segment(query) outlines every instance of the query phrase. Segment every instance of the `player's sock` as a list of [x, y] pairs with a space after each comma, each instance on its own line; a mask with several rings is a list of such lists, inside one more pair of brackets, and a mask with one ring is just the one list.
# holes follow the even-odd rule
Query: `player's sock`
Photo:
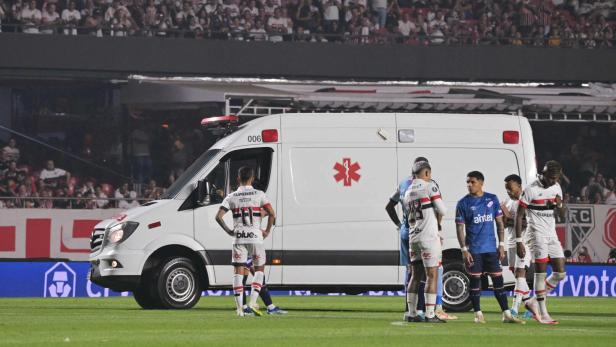
[[491, 275], [493, 284], [494, 295], [499, 304], [501, 311], [509, 311], [507, 295], [504, 289], [504, 281], [502, 275]]
[[[405, 280], [404, 285], [405, 299], [407, 296], [408, 291], [408, 287], [411, 277], [412, 273], [409, 270], [408, 265], [405, 270]], [[409, 301], [405, 300], [405, 312], [407, 312], [409, 311], [408, 306], [408, 302]]]
[[419, 311], [425, 311], [425, 299], [424, 292], [426, 283], [425, 281], [421, 281], [418, 286], [417, 294], [418, 296], [416, 310]]
[[519, 313], [519, 307], [522, 302], [528, 300], [530, 297], [530, 291], [525, 277], [517, 277], [514, 292], [514, 298], [512, 306], [512, 310]]
[[243, 306], [243, 297], [242, 292], [243, 294], [244, 288], [242, 282], [242, 280], [243, 276], [239, 274], [234, 274], [233, 279], [233, 290], [235, 299], [236, 307], [237, 311], [241, 311]]
[[426, 318], [433, 318], [435, 315], [436, 295], [435, 293], [425, 293], [425, 296]]
[[437, 288], [436, 297], [436, 303], [437, 309], [442, 309], [443, 299], [442, 301], [443, 287], [442, 279], [443, 275], [443, 268], [441, 264], [438, 268]]
[[545, 300], [547, 292], [546, 291], [546, 286], [545, 281], [546, 277], [546, 273], [541, 273], [535, 272], [534, 276], [535, 290], [535, 296], [536, 296], [539, 308], [539, 312], [541, 316], [549, 315], [548, 313]]
[[261, 289], [264, 278], [264, 273], [261, 271], [256, 271], [253, 276], [253, 281], [251, 285], [251, 291], [250, 302], [249, 306], [251, 306], [251, 307], [255, 306]]
[[546, 288], [547, 292], [545, 293], [548, 294], [555, 289], [560, 281], [566, 278], [566, 272], [552, 272], [550, 276], [545, 280]]
[[264, 280], [259, 294], [265, 305], [269, 307], [269, 306], [273, 304], [273, 302], [268, 288], [265, 282]]
[[417, 305], [418, 295], [417, 293], [407, 292], [407, 303], [409, 316], [413, 317], [417, 316], [417, 308], [416, 310]]
[[474, 311], [476, 312], [481, 311], [480, 306], [481, 285], [481, 281], [480, 276], [471, 276], [470, 283], [470, 296], [473, 306]]
[[247, 289], [246, 284], [248, 276], [244, 274], [242, 282], [243, 290], [242, 296], [243, 300], [243, 307], [246, 308], [247, 306]]

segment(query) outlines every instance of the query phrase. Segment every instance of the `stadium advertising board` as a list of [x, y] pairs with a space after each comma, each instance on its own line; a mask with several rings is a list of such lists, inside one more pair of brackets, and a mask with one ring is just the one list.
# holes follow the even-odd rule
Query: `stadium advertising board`
[[[129, 296], [129, 292], [115, 292], [92, 283], [88, 280], [89, 262], [25, 262], [17, 261], [15, 262], [0, 262], [0, 297], [44, 297], [48, 298], [71, 297], [89, 297], [94, 298], [118, 296]], [[576, 264], [567, 266], [567, 276], [551, 294], [553, 296], [599, 297], [616, 297], [616, 265], [580, 265]], [[370, 291], [361, 295], [374, 296], [403, 296], [404, 292], [388, 291]], [[275, 295], [284, 295], [301, 296], [314, 295], [309, 291], [271, 291]], [[233, 294], [231, 290], [209, 290], [202, 293], [207, 296], [227, 296]]]

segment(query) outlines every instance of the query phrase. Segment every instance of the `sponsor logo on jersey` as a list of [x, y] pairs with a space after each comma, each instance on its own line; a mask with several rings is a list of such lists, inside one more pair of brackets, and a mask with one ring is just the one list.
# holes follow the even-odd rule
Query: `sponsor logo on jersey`
[[488, 215], [479, 215], [475, 216], [473, 222], [476, 224], [493, 221], [493, 218], [491, 214], [486, 214]]
[[250, 232], [242, 231], [240, 232], [236, 232], [236, 238], [257, 238], [258, 236], [254, 232]]

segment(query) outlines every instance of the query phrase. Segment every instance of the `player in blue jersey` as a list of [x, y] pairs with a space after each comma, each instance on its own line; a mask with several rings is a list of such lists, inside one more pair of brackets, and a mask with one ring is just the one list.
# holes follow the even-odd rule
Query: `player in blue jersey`
[[[406, 223], [401, 223], [394, 207], [399, 203], [402, 205], [403, 221], [407, 220], [408, 216], [408, 211], [402, 202], [407, 190], [411, 185], [414, 177], [414, 173], [400, 182], [396, 190], [392, 195], [386, 206], [386, 210], [393, 223], [398, 227], [400, 235], [400, 265], [405, 266], [406, 270], [404, 287], [406, 296], [407, 287], [411, 277], [411, 271], [409, 247], [409, 231]], [[446, 313], [442, 308], [442, 263], [439, 267], [437, 287], [436, 316], [443, 320], [455, 320], [459, 317]], [[425, 308], [424, 297], [425, 280], [420, 283], [418, 290], [418, 302], [417, 307], [418, 313], [421, 317]], [[428, 159], [424, 157], [416, 157], [412, 164], [424, 161], [428, 164]], [[439, 233], [441, 232], [440, 217], [438, 221]], [[405, 320], [408, 312], [408, 307], [405, 307]], [[433, 179], [431, 181], [438, 187], [438, 185]]]
[[[457, 202], [455, 219], [458, 239], [470, 278], [470, 294], [475, 314], [474, 323], [486, 323], [480, 307], [481, 285], [481, 274], [486, 273], [491, 276], [494, 290], [494, 294], [503, 313], [502, 322], [507, 323], [516, 323], [521, 324], [525, 323], [512, 315], [508, 307], [507, 295], [504, 289], [504, 284], [500, 262], [505, 257], [504, 240], [504, 227], [501, 208], [498, 199], [495, 195], [483, 191], [484, 175], [478, 171], [468, 173], [466, 181], [469, 194]], [[499, 243], [497, 249], [494, 226], [496, 222]]]

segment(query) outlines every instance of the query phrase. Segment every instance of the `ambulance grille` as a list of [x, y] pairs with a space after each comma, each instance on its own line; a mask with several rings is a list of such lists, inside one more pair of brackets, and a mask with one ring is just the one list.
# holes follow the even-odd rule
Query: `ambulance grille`
[[91, 253], [95, 253], [99, 251], [102, 247], [103, 242], [105, 233], [105, 229], [100, 228], [102, 229], [94, 229], [92, 236], [90, 241]]

